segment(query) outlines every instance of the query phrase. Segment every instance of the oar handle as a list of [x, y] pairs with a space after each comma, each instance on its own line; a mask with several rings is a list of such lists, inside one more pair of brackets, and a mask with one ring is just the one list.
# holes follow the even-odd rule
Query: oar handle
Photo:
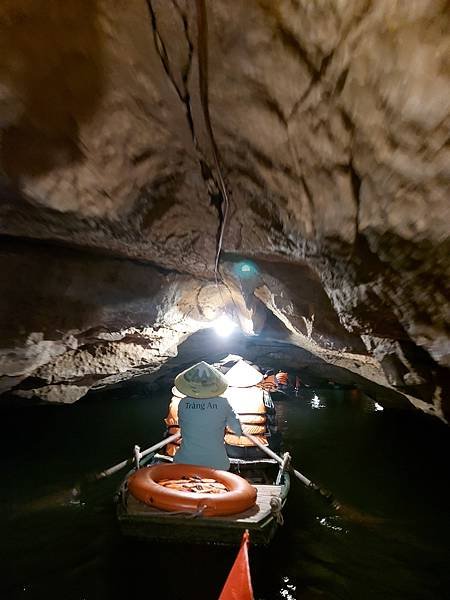
[[[133, 457], [123, 461], [99, 473], [95, 474], [92, 478], [94, 480], [100, 480], [104, 478], [108, 477], [122, 469], [127, 466], [131, 466], [135, 461], [134, 455]], [[145, 450], [139, 454], [140, 458], [141, 458], [175, 441], [180, 437], [180, 433], [177, 433], [165, 438], [156, 444]]]

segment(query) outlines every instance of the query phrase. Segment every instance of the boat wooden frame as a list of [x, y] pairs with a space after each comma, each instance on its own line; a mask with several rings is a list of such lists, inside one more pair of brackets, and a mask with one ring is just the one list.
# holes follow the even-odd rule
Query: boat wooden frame
[[[168, 512], [149, 506], [135, 499], [127, 490], [127, 481], [132, 471], [124, 479], [116, 495], [118, 524], [123, 535], [141, 540], [164, 542], [234, 545], [240, 542], [244, 530], [249, 530], [252, 544], [265, 546], [271, 542], [279, 526], [282, 522], [281, 511], [285, 504], [290, 487], [290, 478], [287, 469], [281, 468], [274, 459], [247, 460], [241, 459], [230, 459], [232, 471], [242, 476], [257, 489], [256, 505], [244, 512], [233, 515], [220, 517], [206, 517]], [[157, 454], [148, 458], [141, 466], [150, 465], [156, 462], [172, 462], [169, 457]]]

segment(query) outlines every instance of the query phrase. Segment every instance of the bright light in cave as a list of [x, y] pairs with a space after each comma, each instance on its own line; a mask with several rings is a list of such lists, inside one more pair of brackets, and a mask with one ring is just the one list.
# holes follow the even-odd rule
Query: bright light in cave
[[319, 409], [326, 408], [326, 406], [317, 395], [316, 393], [312, 399], [310, 400], [311, 408], [315, 409]]
[[226, 315], [222, 315], [211, 323], [211, 324], [215, 331], [218, 336], [222, 337], [228, 337], [236, 329], [236, 325], [231, 318]]
[[251, 261], [240, 261], [234, 265], [233, 269], [235, 274], [241, 279], [246, 279], [253, 278], [259, 275], [259, 270], [255, 263]]
[[320, 401], [319, 397], [315, 394], [313, 398], [311, 400], [311, 406], [316, 409], [320, 408]]

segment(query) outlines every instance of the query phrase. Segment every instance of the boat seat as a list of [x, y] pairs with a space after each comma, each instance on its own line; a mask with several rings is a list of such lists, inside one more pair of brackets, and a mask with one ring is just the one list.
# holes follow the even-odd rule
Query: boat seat
[[[269, 458], [252, 459], [248, 460], [236, 458], [229, 458], [231, 465], [249, 465], [256, 466], [260, 464], [265, 465], [271, 464], [278, 465], [277, 461], [273, 459]], [[153, 457], [159, 462], [173, 462], [172, 456], [171, 457], [157, 453]]]

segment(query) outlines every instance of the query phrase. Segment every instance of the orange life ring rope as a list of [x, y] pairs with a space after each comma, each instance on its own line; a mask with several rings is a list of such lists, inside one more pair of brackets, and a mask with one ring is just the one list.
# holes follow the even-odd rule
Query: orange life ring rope
[[[240, 476], [228, 472], [195, 465], [161, 463], [140, 469], [130, 476], [128, 480], [128, 490], [138, 500], [150, 506], [166, 511], [180, 511], [192, 513], [200, 512], [204, 516], [224, 516], [242, 512], [253, 506], [256, 501], [256, 489]], [[209, 482], [214, 481], [224, 486], [225, 490], [220, 490], [213, 493], [196, 493], [196, 489], [180, 490], [180, 485], [167, 486], [167, 480], [179, 481], [184, 478], [193, 479], [200, 478]]]

